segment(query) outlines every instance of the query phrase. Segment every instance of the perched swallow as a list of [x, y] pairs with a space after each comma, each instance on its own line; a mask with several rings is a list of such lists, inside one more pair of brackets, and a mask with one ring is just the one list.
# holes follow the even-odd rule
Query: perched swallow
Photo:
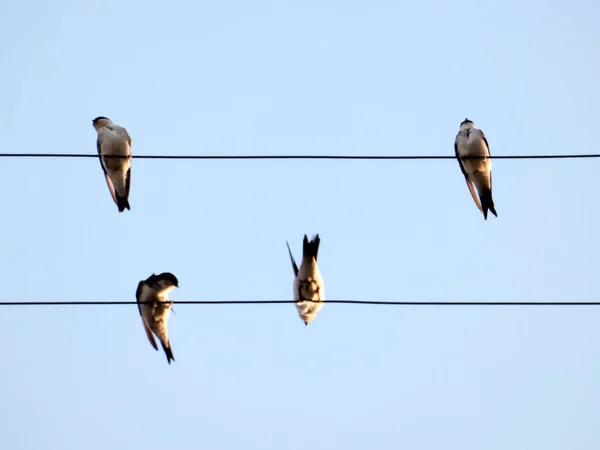
[[[98, 134], [97, 144], [97, 148], [100, 161], [107, 183], [110, 193], [120, 212], [130, 208], [128, 198], [130, 189], [131, 175], [131, 138], [126, 129], [115, 124], [109, 119], [105, 117], [98, 117], [93, 120], [93, 125]], [[105, 157], [105, 155], [123, 156], [121, 157]]]
[[306, 325], [313, 320], [322, 308], [325, 297], [323, 281], [318, 266], [317, 261], [320, 239], [317, 233], [310, 242], [305, 234], [303, 244], [303, 256], [301, 265], [299, 270], [295, 261], [288, 243], [286, 241], [295, 277], [293, 285], [294, 294], [294, 298], [300, 317]]
[[[456, 137], [455, 142], [455, 153], [468, 187], [476, 205], [483, 214], [486, 221], [489, 209], [497, 218], [497, 215], [492, 197], [492, 176], [491, 172], [492, 162], [489, 158], [490, 154], [488, 142], [483, 132], [476, 127], [472, 121], [466, 119], [461, 123], [459, 132]], [[479, 197], [475, 194], [473, 183], [477, 189]], [[477, 156], [483, 158], [464, 158], [470, 156], [472, 157]]]
[[179, 287], [177, 278], [171, 273], [166, 272], [158, 275], [153, 274], [145, 280], [139, 282], [136, 293], [136, 298], [139, 310], [147, 337], [154, 349], [158, 351], [157, 345], [154, 339], [153, 333], [157, 336], [160, 341], [167, 358], [169, 365], [174, 358], [168, 337], [167, 324], [167, 320], [173, 303], [168, 298], [168, 292], [177, 287]]

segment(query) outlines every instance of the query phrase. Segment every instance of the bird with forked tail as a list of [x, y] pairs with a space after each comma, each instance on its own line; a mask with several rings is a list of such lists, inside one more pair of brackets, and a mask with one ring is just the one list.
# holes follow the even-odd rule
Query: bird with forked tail
[[288, 243], [286, 242], [295, 277], [293, 285], [294, 297], [299, 315], [306, 325], [313, 320], [322, 308], [325, 297], [323, 280], [320, 273], [317, 262], [320, 239], [317, 233], [310, 242], [305, 234], [303, 244], [303, 253], [302, 262], [299, 269], [295, 261]]
[[179, 287], [177, 278], [169, 272], [165, 272], [158, 275], [153, 274], [145, 280], [139, 282], [136, 293], [136, 297], [139, 311], [147, 337], [154, 349], [158, 351], [158, 348], [154, 338], [154, 334], [160, 340], [163, 350], [165, 352], [169, 365], [174, 358], [170, 343], [168, 336], [167, 326], [167, 322], [172, 305], [172, 301], [168, 300], [168, 292], [177, 287]]
[[114, 124], [110, 119], [101, 116], [93, 119], [93, 125], [98, 135], [97, 142], [97, 149], [100, 161], [111, 196], [118, 207], [119, 212], [123, 212], [126, 209], [130, 210], [129, 197], [131, 178], [131, 138], [126, 129]]
[[[497, 217], [492, 195], [492, 172], [491, 174], [492, 163], [488, 142], [483, 132], [475, 126], [472, 120], [466, 119], [460, 124], [460, 129], [455, 140], [455, 153], [470, 192], [476, 205], [483, 214], [485, 220], [487, 220], [488, 210]], [[478, 195], [474, 192], [476, 187]]]

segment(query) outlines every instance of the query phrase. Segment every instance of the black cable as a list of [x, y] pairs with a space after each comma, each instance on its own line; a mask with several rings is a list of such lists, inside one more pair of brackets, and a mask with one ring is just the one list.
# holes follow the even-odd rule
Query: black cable
[[[441, 301], [378, 301], [356, 300], [325, 300], [323, 304], [350, 304], [373, 305], [408, 306], [600, 306], [600, 302], [537, 302], [533, 301], [527, 302], [506, 302], [502, 301], [494, 302], [480, 302], [458, 301], [443, 302]], [[55, 301], [53, 302], [0, 302], [0, 306], [62, 306], [117, 305], [136, 305], [137, 301]], [[197, 301], [179, 301], [173, 300], [173, 304], [211, 305], [230, 304], [282, 304], [297, 303], [293, 300], [251, 300]]]
[[[130, 155], [134, 159], [249, 159], [321, 159], [344, 160], [437, 160], [456, 159], [456, 156], [446, 155], [402, 155], [376, 156], [326, 155]], [[599, 158], [600, 154], [564, 154], [560, 155], [505, 155], [489, 156], [486, 158], [495, 159], [566, 159]], [[25, 158], [98, 158], [98, 154], [69, 154], [47, 153], [0, 153], [0, 157]], [[127, 158], [123, 156], [111, 155], [104, 155], [104, 157], [111, 158]], [[473, 156], [461, 158], [464, 159], [480, 159], [486, 157]]]

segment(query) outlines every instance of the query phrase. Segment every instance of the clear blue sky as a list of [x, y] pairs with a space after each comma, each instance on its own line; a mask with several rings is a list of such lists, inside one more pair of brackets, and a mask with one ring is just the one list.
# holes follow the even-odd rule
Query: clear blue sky
[[[598, 3], [593, 1], [420, 2], [370, 1], [74, 2], [4, 1], [0, 18], [0, 133], [3, 152], [96, 153], [93, 118], [103, 114], [129, 130], [136, 154], [248, 154], [453, 155], [453, 141], [461, 121], [468, 116], [486, 133], [493, 155], [600, 152], [595, 136], [600, 112]], [[3, 307], [0, 311], [1, 370], [0, 445], [4, 449], [99, 450], [113, 448], [233, 450], [237, 449], [594, 450], [600, 447], [600, 308], [391, 307], [327, 305], [307, 328], [291, 304], [271, 306], [176, 306], [168, 324], [175, 361], [172, 365], [147, 342], [136, 306], [54, 307]], [[134, 300], [138, 281], [155, 272], [172, 271], [182, 286], [170, 296], [175, 300], [292, 299], [292, 275], [285, 240], [299, 257], [303, 234], [321, 234], [320, 265], [329, 299], [452, 301], [597, 301], [599, 168], [597, 160], [493, 161], [494, 198], [499, 216], [484, 220], [471, 199], [456, 161], [132, 161], [131, 211], [118, 214], [96, 159], [37, 159], [0, 159], [2, 301], [77, 301]]]

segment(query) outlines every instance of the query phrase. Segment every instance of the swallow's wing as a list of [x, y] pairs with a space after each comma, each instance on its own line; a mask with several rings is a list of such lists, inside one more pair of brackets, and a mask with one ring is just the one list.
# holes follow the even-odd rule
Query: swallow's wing
[[154, 338], [153, 334], [148, 325], [144, 317], [142, 315], [142, 319], [145, 331], [148, 339], [151, 344], [154, 348], [154, 349], [158, 351], [158, 348]]
[[473, 184], [469, 179], [468, 175], [463, 165], [462, 160], [459, 155], [457, 142], [456, 140], [454, 146], [455, 150], [455, 154], [462, 172], [465, 178], [468, 187], [472, 197], [476, 205], [481, 212], [483, 212], [482, 206], [478, 196], [475, 191]]
[[297, 277], [299, 271], [296, 263], [294, 259], [288, 242], [286, 240], [286, 243], [290, 257], [294, 273], [295, 277]]
[[142, 311], [140, 301], [144, 283], [141, 280], [136, 291], [136, 297], [138, 308], [143, 324], [147, 337], [154, 349], [158, 351], [158, 347], [155, 341], [153, 334], [144, 317]]
[[130, 167], [127, 172], [125, 182], [126, 186], [126, 194], [128, 198], [129, 196], [130, 189], [131, 175], [131, 167]]
[[489, 145], [485, 135], [483, 131], [481, 130], [479, 130], [481, 137], [483, 140], [486, 146], [488, 154], [488, 156], [492, 156], [491, 155], [489, 148]]
[[480, 200], [477, 195], [475, 191], [475, 189], [472, 182], [470, 182], [468, 178], [466, 178], [466, 182], [473, 199], [476, 205], [481, 212], [483, 212], [483, 211]]
[[130, 136], [125, 128], [123, 128], [126, 139], [129, 145], [130, 148], [131, 146], [132, 141]]
[[[484, 133], [482, 132], [484, 131], [479, 130], [481, 134], [481, 136], [486, 146], [487, 150], [488, 156], [491, 156], [491, 154], [488, 142]], [[490, 185], [490, 190], [492, 186], [492, 174], [491, 167], [489, 171]]]
[[138, 307], [138, 311], [139, 309], [140, 316], [142, 316], [142, 312], [141, 307], [140, 300], [144, 282], [142, 281], [140, 281], [136, 290], [136, 300]]
[[117, 203], [116, 192], [113, 184], [110, 178], [106, 172], [105, 170], [105, 176], [108, 188], [109, 188], [109, 190], [114, 202]]
[[106, 170], [103, 163], [102, 158], [102, 156], [100, 139], [98, 136], [97, 141], [97, 150], [99, 158], [99, 160], [103, 171], [106, 175]]
[[[113, 184], [107, 172], [102, 159], [100, 139], [98, 137], [97, 144], [97, 148], [99, 156], [101, 166], [103, 170], [108, 187], [111, 195], [115, 203], [117, 203], [117, 201], [115, 189]], [[129, 187], [129, 171], [128, 173], [127, 188]]]

